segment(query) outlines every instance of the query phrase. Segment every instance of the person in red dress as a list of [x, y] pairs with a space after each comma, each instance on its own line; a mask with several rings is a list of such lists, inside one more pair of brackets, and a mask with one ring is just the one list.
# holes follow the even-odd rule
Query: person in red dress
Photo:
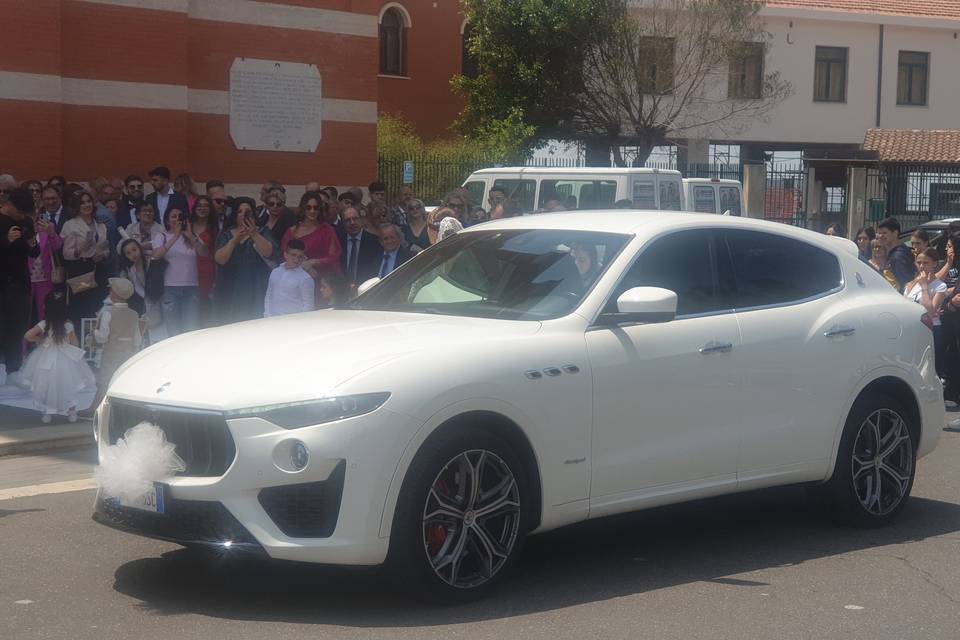
[[340, 274], [340, 264], [341, 246], [333, 227], [325, 221], [326, 203], [319, 193], [307, 191], [301, 199], [299, 209], [299, 222], [286, 231], [281, 241], [281, 251], [285, 251], [289, 241], [295, 237], [305, 244], [305, 260], [301, 265], [317, 282], [317, 295], [319, 301], [319, 281], [324, 275]]
[[200, 327], [211, 327], [213, 315], [211, 305], [213, 284], [215, 277], [215, 263], [213, 258], [216, 239], [219, 233], [219, 227], [212, 200], [208, 196], [198, 195], [195, 200], [190, 216], [193, 232], [207, 249], [207, 255], [197, 255]]

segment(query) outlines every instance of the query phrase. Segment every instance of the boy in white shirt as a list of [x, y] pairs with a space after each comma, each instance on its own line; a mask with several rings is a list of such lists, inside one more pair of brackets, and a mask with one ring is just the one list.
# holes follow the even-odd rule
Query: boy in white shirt
[[301, 266], [305, 256], [305, 245], [301, 240], [293, 238], [288, 243], [284, 253], [284, 263], [273, 270], [269, 278], [264, 304], [264, 317], [277, 316], [315, 310], [315, 284], [313, 279]]

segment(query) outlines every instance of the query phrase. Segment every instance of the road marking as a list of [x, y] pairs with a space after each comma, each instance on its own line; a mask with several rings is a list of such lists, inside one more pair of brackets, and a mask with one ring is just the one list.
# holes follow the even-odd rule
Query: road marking
[[850, 604], [851, 605], [845, 605], [844, 609], [851, 610], [855, 610], [859, 611], [864, 609], [864, 607]]
[[4, 489], [0, 489], [0, 501], [19, 498], [86, 490], [96, 488], [96, 481], [92, 478], [51, 483]]

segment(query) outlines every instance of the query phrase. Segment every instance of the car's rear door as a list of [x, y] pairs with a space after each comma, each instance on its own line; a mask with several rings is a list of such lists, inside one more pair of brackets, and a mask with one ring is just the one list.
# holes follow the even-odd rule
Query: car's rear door
[[742, 439], [739, 468], [741, 487], [775, 484], [791, 479], [802, 480], [821, 471], [830, 453], [842, 409], [855, 381], [860, 345], [860, 315], [849, 295], [845, 295], [841, 266], [836, 255], [814, 244], [775, 233], [731, 229], [720, 232], [721, 244], [727, 248], [735, 292], [735, 303], [742, 336], [743, 385], [744, 389], [741, 417]]
[[741, 357], [739, 329], [715, 265], [714, 231], [690, 228], [654, 240], [643, 251], [610, 296], [604, 311], [615, 311], [617, 296], [635, 286], [660, 286], [678, 294], [678, 315], [673, 321], [656, 324], [617, 326], [594, 325], [585, 335], [593, 376], [594, 396], [593, 463], [591, 487], [591, 514], [598, 515], [624, 510], [651, 494], [676, 495], [698, 487], [735, 486], [739, 435], [737, 421]]

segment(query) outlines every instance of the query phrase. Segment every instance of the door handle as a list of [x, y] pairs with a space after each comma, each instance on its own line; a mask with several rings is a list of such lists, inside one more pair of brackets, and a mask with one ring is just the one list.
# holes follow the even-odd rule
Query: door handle
[[853, 327], [842, 325], [836, 325], [824, 332], [823, 336], [829, 338], [850, 336], [855, 333], [856, 329]]
[[731, 343], [723, 343], [714, 341], [710, 341], [699, 349], [699, 353], [706, 355], [717, 353], [729, 353], [732, 349], [734, 345]]

